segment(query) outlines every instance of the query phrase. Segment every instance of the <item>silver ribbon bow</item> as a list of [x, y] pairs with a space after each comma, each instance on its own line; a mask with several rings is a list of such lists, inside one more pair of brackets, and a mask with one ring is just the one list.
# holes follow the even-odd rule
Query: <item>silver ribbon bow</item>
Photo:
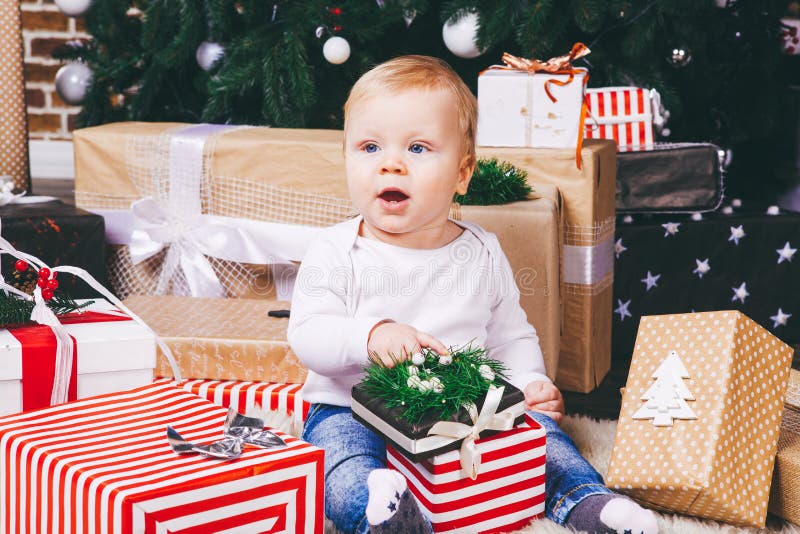
[[515, 416], [511, 410], [496, 413], [504, 392], [504, 387], [490, 386], [479, 414], [474, 403], [466, 407], [473, 422], [472, 426], [463, 423], [450, 421], [441, 421], [434, 424], [429, 431], [428, 435], [436, 435], [456, 439], [463, 439], [460, 451], [460, 461], [462, 469], [472, 480], [476, 479], [480, 469], [481, 461], [481, 455], [478, 451], [475, 442], [479, 437], [480, 433], [486, 430], [503, 431], [513, 429]]
[[167, 439], [174, 452], [181, 454], [197, 453], [212, 458], [232, 460], [241, 456], [245, 443], [266, 449], [286, 446], [286, 442], [275, 433], [263, 429], [264, 421], [258, 418], [245, 416], [236, 412], [234, 408], [229, 408], [223, 429], [224, 438], [207, 445], [199, 445], [188, 442], [175, 430], [171, 426], [167, 426]]

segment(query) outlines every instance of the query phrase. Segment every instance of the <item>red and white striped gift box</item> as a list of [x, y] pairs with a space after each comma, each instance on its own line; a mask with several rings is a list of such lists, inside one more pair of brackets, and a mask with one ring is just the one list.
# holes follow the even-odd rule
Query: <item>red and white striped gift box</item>
[[190, 442], [207, 443], [220, 439], [227, 410], [170, 384], [159, 383], [81, 400], [36, 411], [0, 418], [0, 532], [118, 533], [290, 532], [323, 532], [323, 451], [294, 437], [282, 434], [289, 447], [267, 450], [248, 446], [241, 457], [232, 461], [221, 461], [196, 455], [176, 455], [166, 440], [166, 425], [171, 425]]
[[653, 122], [653, 114], [650, 93], [647, 89], [632, 87], [608, 87], [604, 88], [587, 89], [586, 94], [588, 109], [590, 114], [585, 123], [585, 138], [593, 138], [614, 139], [620, 147], [650, 147], [654, 145]]
[[543, 517], [545, 502], [545, 430], [531, 418], [526, 417], [526, 422], [511, 430], [483, 439], [476, 440], [476, 446], [482, 457], [480, 471], [475, 481], [462, 471], [458, 451], [452, 451], [419, 463], [412, 462], [391, 446], [387, 446], [387, 464], [404, 475], [423, 512], [430, 519], [435, 532], [502, 532], [521, 528], [534, 519]]
[[243, 381], [190, 380], [186, 380], [177, 385], [182, 388], [224, 407], [231, 407], [244, 414], [257, 404], [266, 409], [299, 417], [301, 421], [305, 421], [309, 410], [310, 404], [302, 399], [301, 392], [302, 384], [289, 384]]

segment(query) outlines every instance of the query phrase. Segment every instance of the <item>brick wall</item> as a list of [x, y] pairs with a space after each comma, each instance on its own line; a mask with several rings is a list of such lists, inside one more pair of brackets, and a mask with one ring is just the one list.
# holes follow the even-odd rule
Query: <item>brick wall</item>
[[25, 63], [25, 77], [29, 139], [34, 140], [52, 140], [71, 139], [71, 132], [76, 115], [81, 107], [71, 106], [62, 101], [55, 90], [54, 79], [61, 63], [50, 56], [52, 50], [70, 40], [88, 38], [82, 19], [76, 19], [63, 15], [51, 0], [21, 0], [21, 8]]

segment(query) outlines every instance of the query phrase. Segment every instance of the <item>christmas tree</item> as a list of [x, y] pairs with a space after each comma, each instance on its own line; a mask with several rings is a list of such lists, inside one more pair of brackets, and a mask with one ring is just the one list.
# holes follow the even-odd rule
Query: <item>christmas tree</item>
[[651, 377], [657, 379], [641, 399], [647, 401], [632, 417], [636, 419], [653, 419], [654, 426], [672, 426], [674, 419], [696, 419], [696, 416], [686, 401], [695, 399], [682, 380], [689, 377], [689, 374], [680, 359], [676, 351], [671, 351], [666, 359], [658, 368]]
[[[320, 0], [263, 2], [259, 0], [94, 0], [84, 17], [92, 39], [57, 51], [61, 59], [82, 59], [94, 74], [82, 102], [81, 127], [123, 120], [236, 123], [282, 127], [341, 128], [342, 105], [354, 80], [372, 65], [397, 55], [414, 53], [443, 57], [475, 90], [479, 71], [498, 62], [504, 51], [523, 57], [544, 59], [566, 53], [575, 41], [585, 42], [593, 52], [577, 65], [590, 68], [590, 87], [632, 85], [660, 90], [671, 119], [661, 141], [712, 141], [733, 152], [729, 192], [776, 191], [795, 178], [798, 97], [791, 87], [792, 59], [781, 52], [781, 19], [789, 0], [492, 0], [379, 0], [373, 1]], [[446, 22], [448, 45], [441, 38]]]

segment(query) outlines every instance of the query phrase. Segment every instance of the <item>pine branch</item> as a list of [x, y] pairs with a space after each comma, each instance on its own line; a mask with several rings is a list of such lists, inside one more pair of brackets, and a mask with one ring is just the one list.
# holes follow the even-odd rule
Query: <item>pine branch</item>
[[[29, 323], [34, 306], [34, 302], [17, 297], [0, 290], [0, 326], [17, 325]], [[62, 315], [80, 310], [90, 305], [93, 301], [78, 303], [68, 296], [62, 295], [55, 295], [53, 298], [46, 302], [48, 307], [57, 315]]]
[[500, 162], [495, 158], [478, 160], [466, 195], [456, 195], [455, 201], [464, 205], [498, 205], [525, 199], [534, 190], [527, 182], [527, 172], [507, 162]]

